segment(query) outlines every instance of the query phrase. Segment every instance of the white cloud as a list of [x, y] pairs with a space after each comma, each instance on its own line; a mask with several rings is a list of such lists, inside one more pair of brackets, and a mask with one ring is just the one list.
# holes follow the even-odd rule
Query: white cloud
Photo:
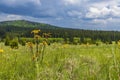
[[91, 7], [90, 6], [89, 11], [86, 15], [86, 17], [91, 18], [104, 18], [109, 16], [109, 17], [113, 16], [111, 17], [120, 17], [120, 7], [116, 6], [111, 6], [108, 8], [109, 7], [104, 7], [101, 9], [95, 7]]
[[[95, 26], [95, 28], [97, 28], [96, 26], [102, 26], [108, 24], [111, 26], [114, 24], [120, 24], [120, 0], [0, 0], [0, 5], [2, 6], [3, 5], [3, 8], [1, 7], [1, 8], [0, 12], [9, 13], [7, 14], [0, 14], [0, 21], [7, 20], [25, 19], [35, 21], [52, 24], [54, 25], [54, 24], [59, 26], [60, 25], [68, 27], [84, 28], [88, 28], [90, 29]], [[22, 9], [19, 11], [23, 11], [21, 12], [17, 12], [15, 11], [19, 9]], [[4, 9], [5, 6], [6, 9], [7, 10], [2, 10], [3, 9]], [[24, 8], [24, 6], [26, 11], [22, 10]], [[37, 6], [40, 5], [41, 5], [42, 3], [42, 6]], [[15, 14], [19, 14], [20, 15], [15, 15]], [[110, 28], [109, 26], [106, 28]], [[27, 16], [25, 15], [29, 15], [30, 16]], [[10, 8], [13, 7], [15, 8]], [[7, 11], [8, 8], [9, 10]], [[24, 15], [24, 16], [20, 16], [23, 15]], [[21, 7], [22, 5], [22, 8]], [[34, 7], [35, 6], [37, 7]], [[34, 18], [35, 17], [37, 18]], [[84, 27], [85, 26], [87, 27]]]
[[22, 19], [22, 16], [12, 14], [8, 14], [0, 13], [0, 21], [4, 21], [13, 20], [18, 20]]
[[110, 17], [120, 17], [120, 5], [119, 7], [120, 1], [116, 0], [117, 1], [113, 0], [108, 0], [110, 1], [105, 0], [103, 1], [102, 1], [98, 3], [99, 2], [92, 3], [89, 5], [87, 15], [86, 13], [86, 17], [91, 18], [103, 18], [104, 16], [104, 18], [109, 16]]
[[104, 7], [101, 9], [99, 9], [95, 7], [91, 7], [90, 6], [89, 11], [86, 15], [86, 17], [91, 18], [102, 18], [109, 15], [111, 11], [111, 9], [106, 8], [108, 7]]
[[111, 9], [111, 14], [114, 16], [120, 17], [120, 7], [116, 6], [112, 6]]
[[[93, 24], [93, 26], [96, 25], [95, 28], [98, 29], [105, 30], [103, 29], [110, 30], [116, 30], [120, 29], [119, 27], [120, 23], [120, 19], [119, 18], [115, 18], [109, 17], [111, 18], [101, 19], [92, 19], [94, 20], [90, 21], [90, 24]], [[88, 26], [89, 26], [89, 25], [88, 24]]]
[[7, 14], [6, 19], [10, 20], [11, 19], [21, 19], [22, 17], [23, 16], [16, 15], [10, 14], [12, 15], [8, 15]]

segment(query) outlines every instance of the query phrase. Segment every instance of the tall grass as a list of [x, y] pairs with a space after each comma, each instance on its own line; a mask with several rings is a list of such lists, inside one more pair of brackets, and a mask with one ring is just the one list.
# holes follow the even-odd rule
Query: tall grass
[[91, 45], [70, 45], [66, 44], [64, 45], [56, 43], [57, 44], [51, 44], [50, 46], [46, 46], [45, 50], [44, 51], [44, 58], [42, 62], [42, 65], [40, 61], [34, 62], [36, 61], [32, 61], [31, 54], [29, 48], [26, 46], [20, 46], [19, 49], [10, 49], [10, 47], [5, 47], [1, 42], [0, 47], [5, 51], [1, 54], [0, 55], [0, 80], [119, 80], [120, 71], [119, 73], [120, 67], [120, 57], [119, 53], [120, 49], [119, 48], [116, 44], [112, 45], [104, 45], [104, 44], [99, 46]]

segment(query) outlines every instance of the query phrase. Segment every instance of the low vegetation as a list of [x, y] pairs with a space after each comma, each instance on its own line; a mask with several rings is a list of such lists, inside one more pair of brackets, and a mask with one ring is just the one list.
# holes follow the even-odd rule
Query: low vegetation
[[[116, 44], [107, 45], [103, 44], [99, 46], [93, 45], [78, 45], [60, 44], [56, 43], [52, 44], [49, 46], [47, 45], [44, 51], [44, 57], [41, 64], [41, 61], [42, 57], [41, 53], [38, 60], [33, 60], [34, 56], [31, 52], [30, 48], [26, 45], [27, 46], [19, 46], [19, 49], [11, 49], [10, 47], [6, 46], [5, 47], [3, 43], [0, 44], [1, 49], [0, 50], [0, 65], [1, 63], [0, 70], [0, 79], [3, 80], [48, 80], [46, 79], [53, 80], [119, 80], [120, 71], [119, 73], [120, 67], [120, 57], [119, 53], [120, 49]], [[36, 53], [36, 50], [35, 52], [36, 47], [37, 46], [33, 45], [33, 53]], [[42, 47], [42, 43], [39, 47], [40, 48]]]
[[[24, 27], [20, 28], [19, 23], [19, 21], [14, 23], [7, 22], [3, 25], [4, 29], [1, 27], [0, 35], [0, 65], [1, 63], [0, 70], [0, 80], [120, 80], [120, 57], [119, 53], [120, 49], [120, 41], [118, 41], [120, 38], [118, 34], [120, 33], [118, 32], [114, 32], [110, 31], [106, 32], [97, 31], [98, 32], [96, 35], [96, 31], [90, 31], [85, 30], [85, 31], [80, 30], [68, 29], [59, 28], [54, 27], [54, 29], [39, 30], [32, 26], [34, 24], [35, 26], [35, 22], [30, 24], [32, 27], [27, 28], [28, 24], [24, 25]], [[17, 29], [20, 29], [20, 32], [13, 32]], [[14, 24], [15, 28], [10, 29], [10, 24], [12, 28]], [[113, 33], [116, 33], [113, 35], [109, 35]], [[41, 24], [37, 25], [36, 26], [41, 26], [39, 25]], [[49, 24], [47, 28], [49, 27], [50, 26]], [[24, 30], [23, 32], [22, 34], [22, 30]]]

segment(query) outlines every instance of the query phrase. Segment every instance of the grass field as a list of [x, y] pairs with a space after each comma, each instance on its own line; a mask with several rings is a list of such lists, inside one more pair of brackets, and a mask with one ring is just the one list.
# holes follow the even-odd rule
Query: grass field
[[120, 49], [118, 45], [114, 44], [109, 45], [105, 45], [105, 44], [97, 46], [95, 45], [72, 45], [64, 44], [66, 45], [58, 44], [51, 44], [50, 46], [46, 46], [42, 63], [41, 64], [40, 60], [36, 61], [33, 61], [32, 58], [33, 54], [31, 54], [30, 49], [26, 46], [20, 46], [19, 49], [12, 49], [9, 47], [3, 46], [5, 45], [1, 43], [0, 46], [4, 51], [3, 53], [0, 53], [0, 80], [120, 80]]

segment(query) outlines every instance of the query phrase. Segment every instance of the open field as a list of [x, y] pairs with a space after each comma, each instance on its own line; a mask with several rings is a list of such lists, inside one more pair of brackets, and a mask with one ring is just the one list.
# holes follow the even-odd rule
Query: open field
[[[33, 61], [32, 56], [33, 58], [33, 54], [31, 54], [30, 49], [26, 46], [20, 46], [19, 49], [12, 49], [9, 47], [4, 46], [1, 42], [0, 47], [5, 51], [0, 53], [0, 80], [120, 80], [120, 49], [118, 45], [117, 44], [105, 45], [105, 44], [97, 46], [95, 45], [74, 45], [64, 44], [66, 45], [58, 44], [51, 44], [50, 46], [46, 46], [42, 63], [41, 64], [40, 60], [36, 61]], [[40, 58], [38, 59], [41, 59], [41, 55]]]

